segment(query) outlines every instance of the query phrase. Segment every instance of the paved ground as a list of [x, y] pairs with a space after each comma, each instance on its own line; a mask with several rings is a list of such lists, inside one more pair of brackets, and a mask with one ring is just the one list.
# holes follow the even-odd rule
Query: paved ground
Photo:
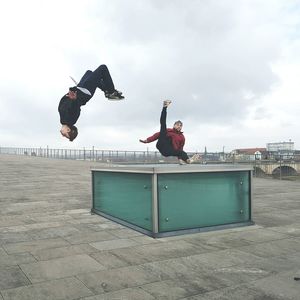
[[91, 201], [90, 167], [97, 163], [56, 160], [34, 157], [0, 155], [0, 299], [33, 300], [53, 299], [118, 300], [178, 299], [193, 300], [200, 299], [241, 300], [300, 299], [300, 281], [295, 281], [294, 276], [300, 276], [300, 183], [265, 179], [254, 179], [254, 216], [255, 226], [212, 232], [194, 234], [156, 240], [107, 220], [97, 215], [90, 215]]

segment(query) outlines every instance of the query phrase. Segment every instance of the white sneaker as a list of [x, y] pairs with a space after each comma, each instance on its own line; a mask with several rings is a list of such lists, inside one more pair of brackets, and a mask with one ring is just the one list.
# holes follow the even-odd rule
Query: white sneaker
[[178, 161], [180, 165], [186, 165], [186, 162], [184, 160], [180, 159]]
[[188, 159], [190, 160], [190, 163], [192, 163], [196, 162], [200, 160], [200, 154], [195, 154], [191, 157], [193, 158]]
[[173, 101], [169, 100], [165, 100], [164, 102], [163, 100], [163, 107], [168, 107], [171, 103]]

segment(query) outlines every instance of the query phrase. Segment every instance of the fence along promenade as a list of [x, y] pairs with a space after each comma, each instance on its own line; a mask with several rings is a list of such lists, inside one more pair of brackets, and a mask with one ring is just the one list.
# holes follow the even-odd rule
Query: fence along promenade
[[176, 158], [172, 157], [167, 158], [162, 156], [158, 151], [137, 151], [115, 150], [101, 150], [93, 148], [91, 149], [57, 149], [46, 147], [48, 148], [30, 148], [0, 147], [0, 154], [22, 155], [35, 156], [49, 158], [62, 159], [85, 160], [105, 162], [110, 163], [115, 162], [122, 163], [139, 163], [172, 162], [176, 162]]
[[[89, 149], [84, 148], [80, 149], [57, 149], [48, 147], [44, 148], [40, 147], [36, 148], [28, 147], [0, 147], [0, 154], [21, 155], [60, 159], [86, 160], [93, 161], [97, 161], [103, 163], [116, 163], [120, 164], [141, 163], [147, 164], [152, 163], [177, 163], [177, 157], [164, 157], [157, 151], [139, 151], [117, 150], [101, 150], [93, 148]], [[253, 175], [256, 177], [272, 177], [280, 179], [284, 179], [284, 177], [293, 177], [300, 180], [300, 173], [287, 166], [297, 163], [300, 164], [300, 155], [287, 156], [285, 155], [277, 155], [264, 160], [258, 159], [251, 159], [251, 156], [240, 159], [230, 153], [218, 152], [211, 152], [209, 153], [200, 153], [201, 158], [199, 162], [201, 164], [251, 164], [254, 169]], [[267, 174], [261, 171], [261, 165], [275, 164], [278, 164], [278, 168], [274, 174]], [[193, 155], [196, 152], [188, 152], [189, 155]]]

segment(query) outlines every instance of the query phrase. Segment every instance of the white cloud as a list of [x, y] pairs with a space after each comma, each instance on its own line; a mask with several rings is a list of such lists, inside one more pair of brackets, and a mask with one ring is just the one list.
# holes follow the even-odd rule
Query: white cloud
[[[300, 107], [298, 103], [299, 87], [299, 1], [265, 1], [251, 0], [233, 1], [182, 0], [162, 1], [151, 0], [51, 1], [12, 1], [2, 2], [0, 17], [0, 32], [2, 40], [0, 51], [0, 102], [2, 110], [0, 117], [0, 136], [2, 145], [69, 147], [83, 147], [94, 146], [100, 148], [139, 150], [148, 147], [155, 150], [155, 143], [144, 145], [137, 142], [139, 138], [146, 137], [157, 131], [162, 100], [170, 97], [173, 101], [168, 114], [169, 127], [177, 119], [183, 119], [187, 150], [220, 150], [224, 146], [228, 151], [237, 147], [265, 146], [266, 142], [291, 139], [299, 146], [300, 134], [297, 125]], [[71, 144], [59, 134], [58, 102], [71, 84], [69, 74], [79, 80], [86, 69], [94, 69], [103, 62], [108, 65], [117, 88], [124, 92], [127, 100], [117, 103], [112, 103], [106, 100], [100, 91], [83, 109], [78, 124], [80, 136]]]

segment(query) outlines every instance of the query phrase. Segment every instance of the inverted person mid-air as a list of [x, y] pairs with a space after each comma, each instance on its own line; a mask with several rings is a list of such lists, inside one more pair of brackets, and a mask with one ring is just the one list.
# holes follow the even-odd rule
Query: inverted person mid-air
[[59, 103], [58, 109], [60, 116], [60, 122], [62, 126], [60, 131], [63, 136], [72, 141], [76, 138], [78, 134], [78, 128], [74, 125], [77, 121], [80, 115], [81, 110], [81, 106], [85, 105], [93, 96], [97, 88], [101, 89], [104, 93], [105, 97], [111, 100], [120, 100], [125, 99], [121, 92], [115, 89], [113, 81], [111, 77], [108, 69], [106, 65], [101, 65], [94, 71], [87, 70], [79, 82], [76, 86], [70, 87], [68, 93], [64, 95], [61, 99]]

